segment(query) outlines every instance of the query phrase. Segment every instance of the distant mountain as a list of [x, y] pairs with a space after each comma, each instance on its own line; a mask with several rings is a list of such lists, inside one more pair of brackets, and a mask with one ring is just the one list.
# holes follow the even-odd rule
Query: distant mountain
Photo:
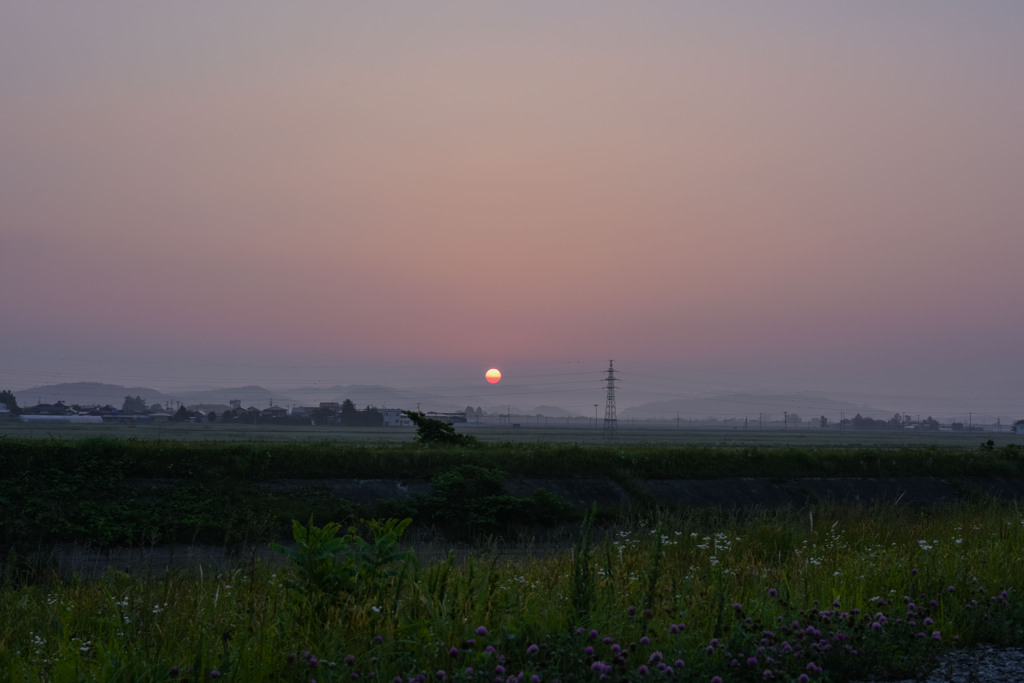
[[41, 403], [50, 404], [62, 401], [67, 405], [111, 405], [118, 408], [122, 405], [126, 396], [139, 396], [149, 403], [165, 403], [171, 398], [162, 392], [146, 387], [126, 387], [118, 385], [93, 382], [76, 382], [37, 386], [14, 392], [21, 407], [30, 407]]
[[683, 419], [760, 419], [781, 421], [786, 413], [798, 415], [804, 421], [814, 419], [824, 415], [831, 421], [838, 421], [842, 415], [850, 419], [858, 412], [864, 415], [879, 415], [894, 412], [874, 408], [866, 405], [833, 399], [822, 395], [809, 393], [779, 394], [732, 393], [705, 397], [673, 399], [650, 402], [618, 412], [618, 418], [651, 419], [674, 419], [678, 416]]
[[233, 400], [240, 400], [243, 407], [250, 407], [265, 408], [271, 405], [287, 405], [295, 403], [291, 396], [284, 392], [269, 389], [256, 385], [250, 385], [241, 387], [178, 392], [170, 395], [175, 400], [187, 405], [227, 405]]
[[401, 390], [386, 386], [355, 384], [353, 385], [337, 385], [330, 387], [301, 387], [288, 390], [287, 394], [304, 405], [317, 405], [321, 402], [341, 402], [347, 399], [352, 401], [360, 408], [368, 406], [396, 408], [413, 408], [417, 402], [430, 404], [430, 410], [449, 410], [448, 404], [451, 400], [432, 393], [413, 390]]

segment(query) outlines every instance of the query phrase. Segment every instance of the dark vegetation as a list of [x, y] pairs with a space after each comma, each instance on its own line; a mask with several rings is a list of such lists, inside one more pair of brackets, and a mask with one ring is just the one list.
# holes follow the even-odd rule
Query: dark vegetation
[[[532, 480], [609, 478], [631, 492], [639, 480], [751, 477], [784, 478], [816, 477], [987, 476], [1024, 479], [1024, 450], [1015, 445], [971, 449], [924, 447], [884, 450], [876, 448], [718, 447], [694, 446], [592, 446], [545, 444], [449, 445], [443, 429], [433, 437], [430, 424], [417, 443], [398, 445], [342, 445], [337, 443], [191, 442], [98, 438], [65, 440], [0, 438], [0, 545], [8, 547], [73, 540], [102, 546], [205, 542], [230, 545], [279, 539], [290, 535], [292, 519], [345, 523], [357, 518], [412, 518], [417, 525], [440, 529], [450, 536], [467, 541], [485, 535], [513, 535], [528, 527], [580, 522], [583, 512], [543, 488], [525, 497], [510, 496], [505, 485], [509, 477]], [[382, 479], [430, 481], [429, 493], [402, 498], [359, 503], [339, 497], [330, 489], [331, 480], [377, 480]], [[633, 506], [649, 505], [638, 495]]]

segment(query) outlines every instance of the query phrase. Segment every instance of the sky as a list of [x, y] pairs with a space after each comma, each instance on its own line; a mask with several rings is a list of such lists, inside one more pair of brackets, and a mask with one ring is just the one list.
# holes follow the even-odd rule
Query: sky
[[1024, 84], [1024, 3], [934, 0], [649, 2], [568, 1], [351, 3], [52, 1], [13, 0], [0, 7], [0, 389], [77, 380], [151, 386], [451, 383], [483, 381], [487, 367], [549, 383], [583, 383], [582, 407], [603, 400], [600, 376], [614, 358], [625, 403], [632, 386], [690, 395], [732, 391], [821, 391], [866, 397], [954, 398], [970, 409], [1024, 413], [1024, 316], [1019, 305], [1024, 246]]

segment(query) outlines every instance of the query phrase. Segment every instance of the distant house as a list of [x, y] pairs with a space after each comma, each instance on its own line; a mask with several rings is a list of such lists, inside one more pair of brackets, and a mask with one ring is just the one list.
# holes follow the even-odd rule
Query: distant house
[[292, 408], [291, 414], [295, 417], [308, 418], [312, 417], [317, 408], [310, 406], [296, 406]]
[[270, 406], [270, 407], [263, 409], [260, 414], [261, 420], [267, 420], [285, 417], [288, 413], [286, 408], [279, 406]]
[[1024, 420], [1016, 422], [1014, 426], [1015, 430], [1015, 434], [1024, 435]]
[[73, 414], [73, 411], [61, 401], [54, 404], [39, 404], [26, 410], [26, 413], [34, 415], [61, 416]]
[[401, 409], [387, 408], [377, 409], [383, 417], [383, 425], [386, 427], [411, 427], [412, 423]]

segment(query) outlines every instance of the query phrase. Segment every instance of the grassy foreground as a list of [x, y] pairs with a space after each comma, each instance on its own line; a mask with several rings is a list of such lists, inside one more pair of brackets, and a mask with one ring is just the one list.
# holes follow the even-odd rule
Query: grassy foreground
[[292, 560], [279, 567], [250, 562], [215, 576], [198, 567], [154, 578], [111, 573], [99, 579], [52, 579], [28, 586], [9, 575], [0, 591], [0, 668], [5, 680], [32, 681], [264, 680], [513, 681], [683, 680], [687, 681], [850, 680], [881, 672], [911, 676], [928, 668], [938, 652], [979, 642], [1019, 643], [1024, 631], [1024, 612], [1018, 591], [1024, 579], [1024, 522], [1012, 505], [991, 503], [925, 512], [901, 508], [863, 510], [763, 511], [742, 518], [718, 511], [681, 512], [628, 521], [593, 540], [586, 524], [576, 547], [559, 554], [502, 561], [484, 549], [465, 560], [423, 564], [400, 546], [401, 525], [374, 524], [364, 535], [337, 536], [332, 528], [298, 525]]
[[[8, 546], [0, 579], [0, 681], [129, 681], [225, 679], [239, 681], [548, 681], [841, 681], [921, 674], [945, 651], [978, 643], [1019, 644], [1024, 636], [1024, 519], [1014, 503], [976, 496], [946, 507], [844, 507], [822, 504], [804, 509], [635, 508], [623, 513], [584, 516], [575, 542], [560, 551], [506, 558], [484, 544], [466, 558], [426, 562], [405, 548], [401, 518], [424, 515], [430, 524], [471, 518], [497, 529], [524, 515], [565, 511], [556, 499], [515, 499], [502, 492], [501, 476], [606, 476], [621, 482], [650, 477], [711, 478], [725, 476], [1022, 476], [1020, 448], [764, 448], [600, 446], [529, 444], [480, 445], [469, 448], [335, 444], [199, 443], [105, 439], [7, 439], [0, 443], [0, 541]], [[229, 542], [235, 535], [281, 541], [281, 518], [287, 514], [293, 541], [279, 545], [280, 563], [243, 558], [228, 572], [194, 565], [154, 576], [110, 572], [98, 578], [26, 569], [18, 549], [70, 538], [107, 546], [182, 535]], [[296, 495], [275, 493], [262, 484], [288, 478], [416, 476], [433, 482], [433, 496], [403, 507], [358, 509], [305, 488]]]

